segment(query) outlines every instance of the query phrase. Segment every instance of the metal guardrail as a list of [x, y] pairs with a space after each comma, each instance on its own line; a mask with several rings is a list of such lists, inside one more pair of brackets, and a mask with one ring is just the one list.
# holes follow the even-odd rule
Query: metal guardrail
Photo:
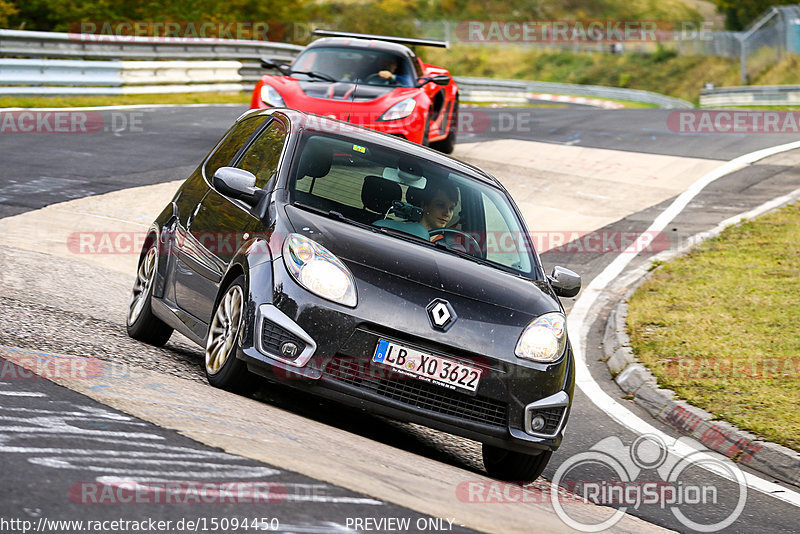
[[646, 103], [669, 109], [690, 109], [695, 106], [687, 101], [647, 91], [612, 87], [545, 82], [535, 81], [501, 80], [478, 78], [456, 78], [462, 91], [462, 99], [468, 99], [470, 92], [492, 91], [499, 96], [507, 99], [526, 99], [526, 94], [532, 92], [587, 96], [610, 99]]
[[[260, 57], [289, 62], [303, 49], [299, 46], [275, 42], [199, 38], [135, 37], [10, 30], [0, 30], [0, 56], [18, 56], [35, 59], [0, 59], [0, 94], [107, 94], [168, 92], [209, 91], [228, 91], [251, 90], [265, 71], [260, 65]], [[689, 102], [645, 91], [606, 87], [527, 81], [458, 77], [457, 81], [466, 100], [471, 95], [499, 102], [518, 103], [527, 102], [527, 93], [536, 92], [587, 96], [648, 103], [667, 108], [693, 108]], [[191, 75], [196, 69], [216, 70], [208, 65], [201, 67], [197, 64], [215, 60], [222, 63], [238, 62], [238, 75], [206, 73], [199, 77]], [[181, 67], [164, 65], [170, 60], [186, 60]], [[168, 82], [163, 80], [163, 71], [176, 70]], [[136, 77], [132, 71], [147, 72], [151, 73]], [[218, 70], [232, 68], [221, 64]]]
[[4, 85], [60, 85], [64, 84], [78, 86], [120, 86], [123, 82], [120, 72], [122, 61], [99, 61], [93, 62], [78, 60], [8, 59], [0, 57], [0, 82]]
[[711, 89], [705, 89], [701, 91], [700, 102], [700, 107], [749, 106], [792, 106], [800, 105], [800, 85], [780, 85], [778, 86], [739, 86]]
[[121, 94], [174, 92], [240, 91], [244, 89], [239, 72], [243, 65], [238, 61], [99, 61], [32, 59], [4, 59], [0, 60], [0, 70], [4, 86], [0, 86], [0, 94], [8, 95], [93, 94]]
[[[262, 41], [199, 38], [135, 37], [10, 30], [0, 30], [0, 55], [9, 58], [19, 57], [36, 59], [0, 59], [0, 94], [10, 95], [81, 94], [133, 94], [137, 93], [231, 91], [251, 90], [263, 73], [259, 60], [264, 57], [279, 61], [291, 61], [303, 47], [295, 45]], [[170, 67], [165, 60], [184, 60], [185, 66], [173, 61]], [[238, 74], [229, 72], [233, 64], [229, 60], [234, 60]], [[164, 81], [165, 76], [172, 78], [171, 82]], [[173, 75], [164, 74], [172, 69]]]
[[196, 59], [219, 60], [227, 59], [240, 60], [257, 60], [264, 56], [276, 60], [291, 60], [303, 47], [295, 45], [265, 41], [199, 38], [149, 37], [135, 37], [13, 30], [0, 29], [0, 55], [7, 57], [46, 58], [111, 59], [136, 59], [147, 60], [182, 59], [189, 60]]

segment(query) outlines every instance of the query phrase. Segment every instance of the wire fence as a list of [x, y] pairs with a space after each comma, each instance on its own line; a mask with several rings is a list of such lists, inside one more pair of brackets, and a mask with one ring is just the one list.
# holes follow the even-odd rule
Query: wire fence
[[534, 47], [541, 50], [592, 53], [631, 53], [652, 52], [663, 49], [673, 50], [682, 55], [711, 55], [731, 58], [740, 60], [741, 82], [745, 83], [769, 66], [781, 60], [785, 54], [800, 54], [800, 5], [773, 6], [766, 11], [744, 31], [711, 31], [705, 24], [692, 22], [638, 21], [421, 21], [417, 23], [418, 35], [473, 46], [501, 45]]

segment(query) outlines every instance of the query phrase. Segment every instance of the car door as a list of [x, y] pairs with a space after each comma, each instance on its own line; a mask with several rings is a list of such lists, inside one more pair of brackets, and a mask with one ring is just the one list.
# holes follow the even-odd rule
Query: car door
[[[184, 294], [192, 293], [195, 297], [188, 301], [185, 310], [207, 324], [210, 320], [216, 295], [220, 289], [220, 282], [241, 245], [261, 222], [253, 213], [252, 207], [241, 201], [223, 195], [212, 186], [199, 204], [189, 225], [189, 232], [198, 246], [194, 259], [192, 287], [184, 287]], [[274, 187], [276, 172], [286, 137], [286, 129], [280, 121], [272, 120], [258, 131], [237, 155], [231, 165], [252, 172], [256, 177], [256, 187], [269, 191]]]
[[[197, 172], [190, 179], [193, 185], [189, 187], [185, 186], [177, 202], [179, 214], [176, 222], [174, 252], [170, 270], [173, 274], [171, 285], [174, 292], [174, 300], [179, 309], [197, 319], [207, 323], [204, 313], [209, 298], [213, 299], [215, 295], [207, 296], [208, 282], [216, 277], [220, 267], [210, 252], [218, 247], [209, 241], [214, 236], [195, 233], [197, 227], [192, 228], [196, 218], [203, 208], [204, 202], [213, 200], [207, 196], [211, 189], [212, 178], [217, 169], [231, 164], [248, 144], [250, 139], [271, 119], [268, 115], [259, 115], [242, 120], [233, 127], [212, 152]], [[185, 322], [192, 322], [190, 318], [184, 317]]]

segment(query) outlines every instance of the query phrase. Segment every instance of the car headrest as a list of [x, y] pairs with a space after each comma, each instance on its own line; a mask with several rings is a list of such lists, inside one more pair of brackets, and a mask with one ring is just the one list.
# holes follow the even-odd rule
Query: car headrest
[[423, 194], [423, 190], [420, 188], [409, 186], [406, 192], [406, 202], [414, 205], [422, 208]]
[[396, 183], [378, 176], [369, 175], [365, 177], [364, 183], [362, 187], [361, 196], [362, 201], [365, 207], [370, 210], [378, 213], [385, 214], [389, 209], [394, 201], [401, 200], [402, 192], [400, 185]]
[[322, 142], [316, 142], [312, 139], [306, 145], [301, 156], [298, 171], [298, 178], [302, 178], [308, 176], [315, 178], [321, 177], [326, 175], [330, 172], [333, 156], [333, 151], [331, 147]]

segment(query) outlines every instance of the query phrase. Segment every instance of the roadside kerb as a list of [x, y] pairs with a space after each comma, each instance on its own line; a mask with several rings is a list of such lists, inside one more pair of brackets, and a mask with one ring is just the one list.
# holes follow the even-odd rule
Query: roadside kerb
[[[602, 342], [606, 365], [620, 388], [655, 418], [665, 423], [678, 432], [698, 440], [710, 449], [717, 451], [744, 465], [781, 481], [800, 486], [800, 453], [783, 446], [762, 439], [729, 423], [719, 420], [712, 414], [677, 398], [673, 391], [659, 387], [656, 379], [647, 367], [638, 361], [632, 350], [626, 326], [629, 299], [634, 292], [653, 272], [646, 263], [631, 273], [632, 282], [608, 315]], [[726, 220], [710, 231], [699, 233], [689, 240], [693, 245], [674, 250], [665, 251], [653, 257], [652, 261], [668, 261], [686, 253], [701, 242], [718, 235], [727, 227], [778, 208], [800, 198], [800, 188], [792, 193], [775, 199], [747, 212]]]

